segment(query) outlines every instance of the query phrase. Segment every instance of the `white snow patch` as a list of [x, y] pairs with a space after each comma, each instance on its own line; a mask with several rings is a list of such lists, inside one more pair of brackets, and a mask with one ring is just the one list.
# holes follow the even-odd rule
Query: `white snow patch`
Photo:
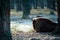
[[33, 30], [33, 28], [32, 21], [30, 20], [23, 20], [19, 21], [13, 21], [15, 22], [11, 21], [11, 28], [13, 28], [18, 31], [28, 32], [32, 30]]

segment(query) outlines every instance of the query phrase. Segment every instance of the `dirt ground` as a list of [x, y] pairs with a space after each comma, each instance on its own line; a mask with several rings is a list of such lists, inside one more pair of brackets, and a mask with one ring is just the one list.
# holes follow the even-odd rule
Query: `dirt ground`
[[29, 40], [33, 39], [38, 40], [36, 39], [43, 40], [60, 40], [60, 37], [56, 37], [56, 36], [49, 35], [49, 33], [40, 33], [32, 32], [28, 33], [22, 32], [18, 32], [13, 34], [12, 35], [12, 39], [15, 40]]

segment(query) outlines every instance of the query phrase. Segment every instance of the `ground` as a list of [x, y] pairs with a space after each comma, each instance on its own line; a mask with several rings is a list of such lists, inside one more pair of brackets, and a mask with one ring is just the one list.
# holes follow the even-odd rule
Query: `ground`
[[[58, 12], [54, 11], [55, 15], [49, 15], [50, 10], [48, 9], [32, 9], [29, 16], [31, 18], [29, 19], [21, 19], [23, 14], [23, 12], [22, 11], [16, 12], [15, 10], [11, 10], [11, 14], [10, 19], [11, 19], [10, 23], [11, 27], [9, 28], [11, 28], [12, 38], [14, 40], [30, 40], [31, 38], [35, 38], [41, 40], [55, 40], [53, 39], [59, 40], [59, 37], [56, 38], [55, 36], [49, 35], [49, 33], [39, 33], [35, 32], [34, 28], [33, 30], [32, 19], [37, 18], [37, 16], [44, 16], [41, 18], [46, 18], [51, 20], [52, 21], [56, 23], [58, 23], [57, 20], [58, 16], [57, 18], [57, 13]], [[42, 13], [42, 14], [41, 15], [41, 13]]]

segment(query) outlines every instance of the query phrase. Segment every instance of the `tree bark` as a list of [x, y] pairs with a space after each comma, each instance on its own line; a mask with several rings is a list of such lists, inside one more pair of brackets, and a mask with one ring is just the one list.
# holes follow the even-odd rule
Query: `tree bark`
[[55, 10], [55, 0], [47, 0], [47, 8], [54, 10]]
[[10, 8], [13, 9], [14, 9], [14, 1], [16, 0], [10, 0]]
[[55, 34], [60, 35], [60, 1], [58, 0], [57, 1], [57, 7], [58, 19], [58, 26], [56, 27], [55, 31], [52, 32], [52, 34]]
[[11, 33], [10, 28], [10, 1], [8, 0], [0, 0], [0, 40], [12, 40], [11, 35], [11, 34], [10, 31]]
[[21, 6], [22, 2], [22, 0], [15, 0], [16, 10], [17, 11], [21, 11], [22, 10]]
[[23, 8], [22, 11], [23, 9], [23, 18], [22, 16], [23, 19], [28, 18], [29, 14], [30, 14], [31, 4], [30, 5], [31, 1], [32, 0], [22, 0], [22, 4]]

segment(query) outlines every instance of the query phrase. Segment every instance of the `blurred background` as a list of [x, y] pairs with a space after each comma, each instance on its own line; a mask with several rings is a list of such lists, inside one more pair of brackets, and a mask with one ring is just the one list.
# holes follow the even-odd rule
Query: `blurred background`
[[[59, 23], [57, 21], [58, 18], [57, 13], [57, 4], [56, 0], [10, 0], [10, 23], [11, 21], [10, 25], [11, 23], [11, 28], [13, 28], [15, 29], [16, 28], [17, 30], [22, 31], [23, 30], [24, 31], [28, 31], [29, 28], [29, 30], [33, 29], [32, 21], [34, 18], [38, 18], [39, 17], [48, 19], [55, 23]], [[16, 26], [17, 26], [18, 27], [16, 27]], [[28, 30], [26, 30], [26, 29], [27, 29]], [[15, 28], [14, 28], [14, 27], [15, 27]]]
[[[19, 33], [23, 32], [27, 33], [25, 32], [35, 32], [35, 30], [33, 28], [32, 19], [40, 17], [49, 19], [50, 20], [53, 22], [58, 23], [58, 22], [57, 18], [58, 20], [57, 12], [57, 0], [10, 0], [10, 22], [11, 30], [12, 34], [15, 34], [21, 32]], [[21, 35], [20, 34], [20, 36], [21, 36]]]

